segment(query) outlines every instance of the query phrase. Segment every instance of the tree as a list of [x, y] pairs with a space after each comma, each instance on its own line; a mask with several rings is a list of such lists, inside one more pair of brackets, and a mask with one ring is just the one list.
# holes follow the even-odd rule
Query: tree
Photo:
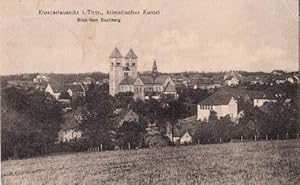
[[214, 111], [210, 111], [210, 114], [208, 120], [210, 121], [214, 121], [218, 120], [217, 113]]
[[141, 123], [133, 122], [124, 122], [122, 126], [118, 129], [117, 137], [119, 144], [121, 147], [122, 148], [128, 148], [128, 143], [130, 143], [130, 146], [134, 148], [137, 147], [139, 147], [143, 142], [143, 136], [145, 133], [145, 125]]
[[87, 91], [84, 103], [81, 105], [83, 121], [81, 122], [80, 127], [84, 132], [84, 136], [88, 138], [89, 145], [94, 146], [98, 146], [103, 143], [103, 147], [107, 149], [112, 149], [114, 144], [113, 145], [113, 141], [116, 136], [117, 126], [113, 120], [114, 116], [113, 112], [115, 109], [115, 99], [107, 93], [103, 92], [103, 89], [101, 89], [101, 86], [97, 86], [92, 84]]
[[52, 97], [42, 92], [31, 89], [27, 90], [23, 89], [18, 89], [14, 87], [2, 88], [1, 101], [2, 99], [1, 107], [3, 111], [1, 113], [2, 117], [1, 118], [2, 138], [4, 142], [1, 143], [4, 149], [2, 152], [2, 159], [6, 159], [10, 157], [29, 157], [49, 153], [48, 149], [53, 145], [57, 138], [57, 134], [62, 120], [62, 105]]
[[133, 99], [133, 93], [131, 92], [121, 92], [115, 95], [116, 107], [121, 108], [126, 108], [130, 107], [134, 100]]

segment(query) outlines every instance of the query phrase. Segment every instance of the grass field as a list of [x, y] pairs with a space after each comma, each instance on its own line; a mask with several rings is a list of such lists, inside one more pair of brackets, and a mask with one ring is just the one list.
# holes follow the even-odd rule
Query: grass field
[[173, 147], [169, 147], [156, 149], [146, 149], [126, 151], [110, 151], [94, 153], [83, 153], [43, 157], [31, 159], [6, 161], [2, 162], [2, 183], [5, 184], [111, 184], [268, 184], [272, 185], [281, 184], [300, 184], [300, 140], [290, 140], [288, 141], [278, 141], [238, 143]]

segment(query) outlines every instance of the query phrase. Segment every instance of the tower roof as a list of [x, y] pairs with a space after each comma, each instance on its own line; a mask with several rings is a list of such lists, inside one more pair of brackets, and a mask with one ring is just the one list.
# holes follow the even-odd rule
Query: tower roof
[[134, 51], [130, 48], [130, 49], [126, 55], [125, 58], [128, 59], [137, 59], [138, 58]]
[[154, 60], [152, 70], [152, 75], [155, 79], [157, 76], [157, 71], [158, 73], [157, 69], [156, 60]]
[[157, 69], [156, 60], [154, 60], [152, 69], [156, 71], [157, 71]]
[[111, 54], [109, 58], [123, 58], [123, 57], [119, 50], [117, 49], [119, 48], [115, 48]]

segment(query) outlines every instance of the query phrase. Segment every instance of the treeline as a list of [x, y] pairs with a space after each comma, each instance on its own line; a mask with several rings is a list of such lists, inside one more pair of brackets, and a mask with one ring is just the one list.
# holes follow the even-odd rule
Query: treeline
[[53, 146], [57, 138], [57, 132], [59, 131], [62, 120], [62, 105], [52, 97], [44, 93], [32, 89], [27, 91], [11, 87], [10, 88], [1, 88], [1, 159], [4, 160], [10, 158], [21, 158], [35, 156], [49, 153], [49, 149]]
[[[83, 78], [90, 77], [91, 77], [97, 81], [100, 81], [100, 83], [103, 79], [108, 78], [108, 74], [100, 72], [93, 72], [91, 73], [72, 73], [68, 74], [50, 73], [46, 73], [44, 74], [51, 78], [50, 79], [50, 80], [55, 81], [62, 84], [65, 83], [72, 83], [76, 81], [81, 81], [85, 79]], [[4, 82], [10, 80], [28, 80], [32, 81], [39, 73], [31, 73], [27, 74], [23, 74], [9, 75], [1, 76], [1, 81]]]
[[[139, 147], [141, 146], [148, 147], [152, 141], [145, 137], [147, 134], [146, 129], [150, 124], [154, 124], [161, 130], [165, 130], [167, 121], [174, 124], [180, 119], [187, 117], [191, 115], [189, 108], [178, 100], [175, 100], [167, 98], [160, 100], [151, 99], [147, 101], [133, 100], [133, 94], [129, 92], [127, 93], [120, 93], [113, 97], [108, 95], [108, 86], [106, 85], [98, 86], [92, 84], [86, 93], [86, 97], [77, 104], [77, 110], [79, 107], [83, 118], [79, 128], [84, 131], [83, 137], [90, 138], [87, 140], [89, 146], [99, 146], [101, 145], [107, 149], [113, 149], [116, 145], [120, 148], [128, 148], [128, 143], [130, 143], [131, 147]], [[139, 115], [139, 122], [124, 123], [120, 127], [118, 120], [119, 118], [113, 113], [117, 109], [127, 109], [129, 108]], [[160, 143], [163, 137], [163, 131], [151, 139], [159, 141], [156, 142]]]
[[[85, 151], [89, 148], [102, 146], [102, 150], [109, 150], [117, 148], [128, 148], [129, 143], [131, 148], [142, 147], [146, 147], [158, 145], [165, 145], [169, 142], [163, 137], [164, 132], [159, 132], [154, 135], [148, 136], [146, 130], [147, 126], [154, 123], [161, 130], [165, 130], [166, 122], [170, 122], [174, 124], [180, 119], [184, 118], [191, 115], [190, 111], [186, 105], [177, 100], [166, 98], [160, 101], [152, 99], [146, 102], [139, 100], [135, 101], [132, 99], [133, 93], [121, 93], [114, 97], [110, 96], [108, 92], [108, 84], [100, 85], [91, 84], [88, 89], [85, 97], [75, 99], [72, 103], [73, 113], [80, 115], [81, 119], [78, 129], [83, 132], [82, 137], [69, 143], [57, 143], [58, 133], [63, 123], [63, 105], [55, 99], [49, 94], [32, 89], [26, 90], [21, 88], [9, 87], [3, 87], [1, 90], [1, 128], [2, 132], [1, 137], [1, 159], [6, 160], [10, 158], [24, 158], [60, 152], [68, 152]], [[119, 119], [114, 112], [118, 109], [127, 109], [131, 109], [139, 115], [139, 121], [119, 124]]]

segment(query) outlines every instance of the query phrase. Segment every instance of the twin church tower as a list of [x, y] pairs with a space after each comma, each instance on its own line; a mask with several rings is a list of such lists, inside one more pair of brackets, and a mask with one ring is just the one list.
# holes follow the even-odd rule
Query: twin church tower
[[109, 94], [114, 96], [120, 92], [132, 92], [135, 99], [139, 98], [143, 100], [149, 98], [154, 95], [154, 97], [159, 98], [164, 94], [172, 95], [177, 97], [176, 89], [175, 88], [175, 84], [169, 75], [164, 75], [158, 74], [157, 70], [156, 61], [154, 61], [153, 65], [152, 74], [148, 75], [142, 75], [138, 74], [137, 67], [137, 61], [138, 57], [131, 48], [124, 57], [121, 53], [118, 48], [115, 48], [109, 57], [110, 66], [109, 75]]

